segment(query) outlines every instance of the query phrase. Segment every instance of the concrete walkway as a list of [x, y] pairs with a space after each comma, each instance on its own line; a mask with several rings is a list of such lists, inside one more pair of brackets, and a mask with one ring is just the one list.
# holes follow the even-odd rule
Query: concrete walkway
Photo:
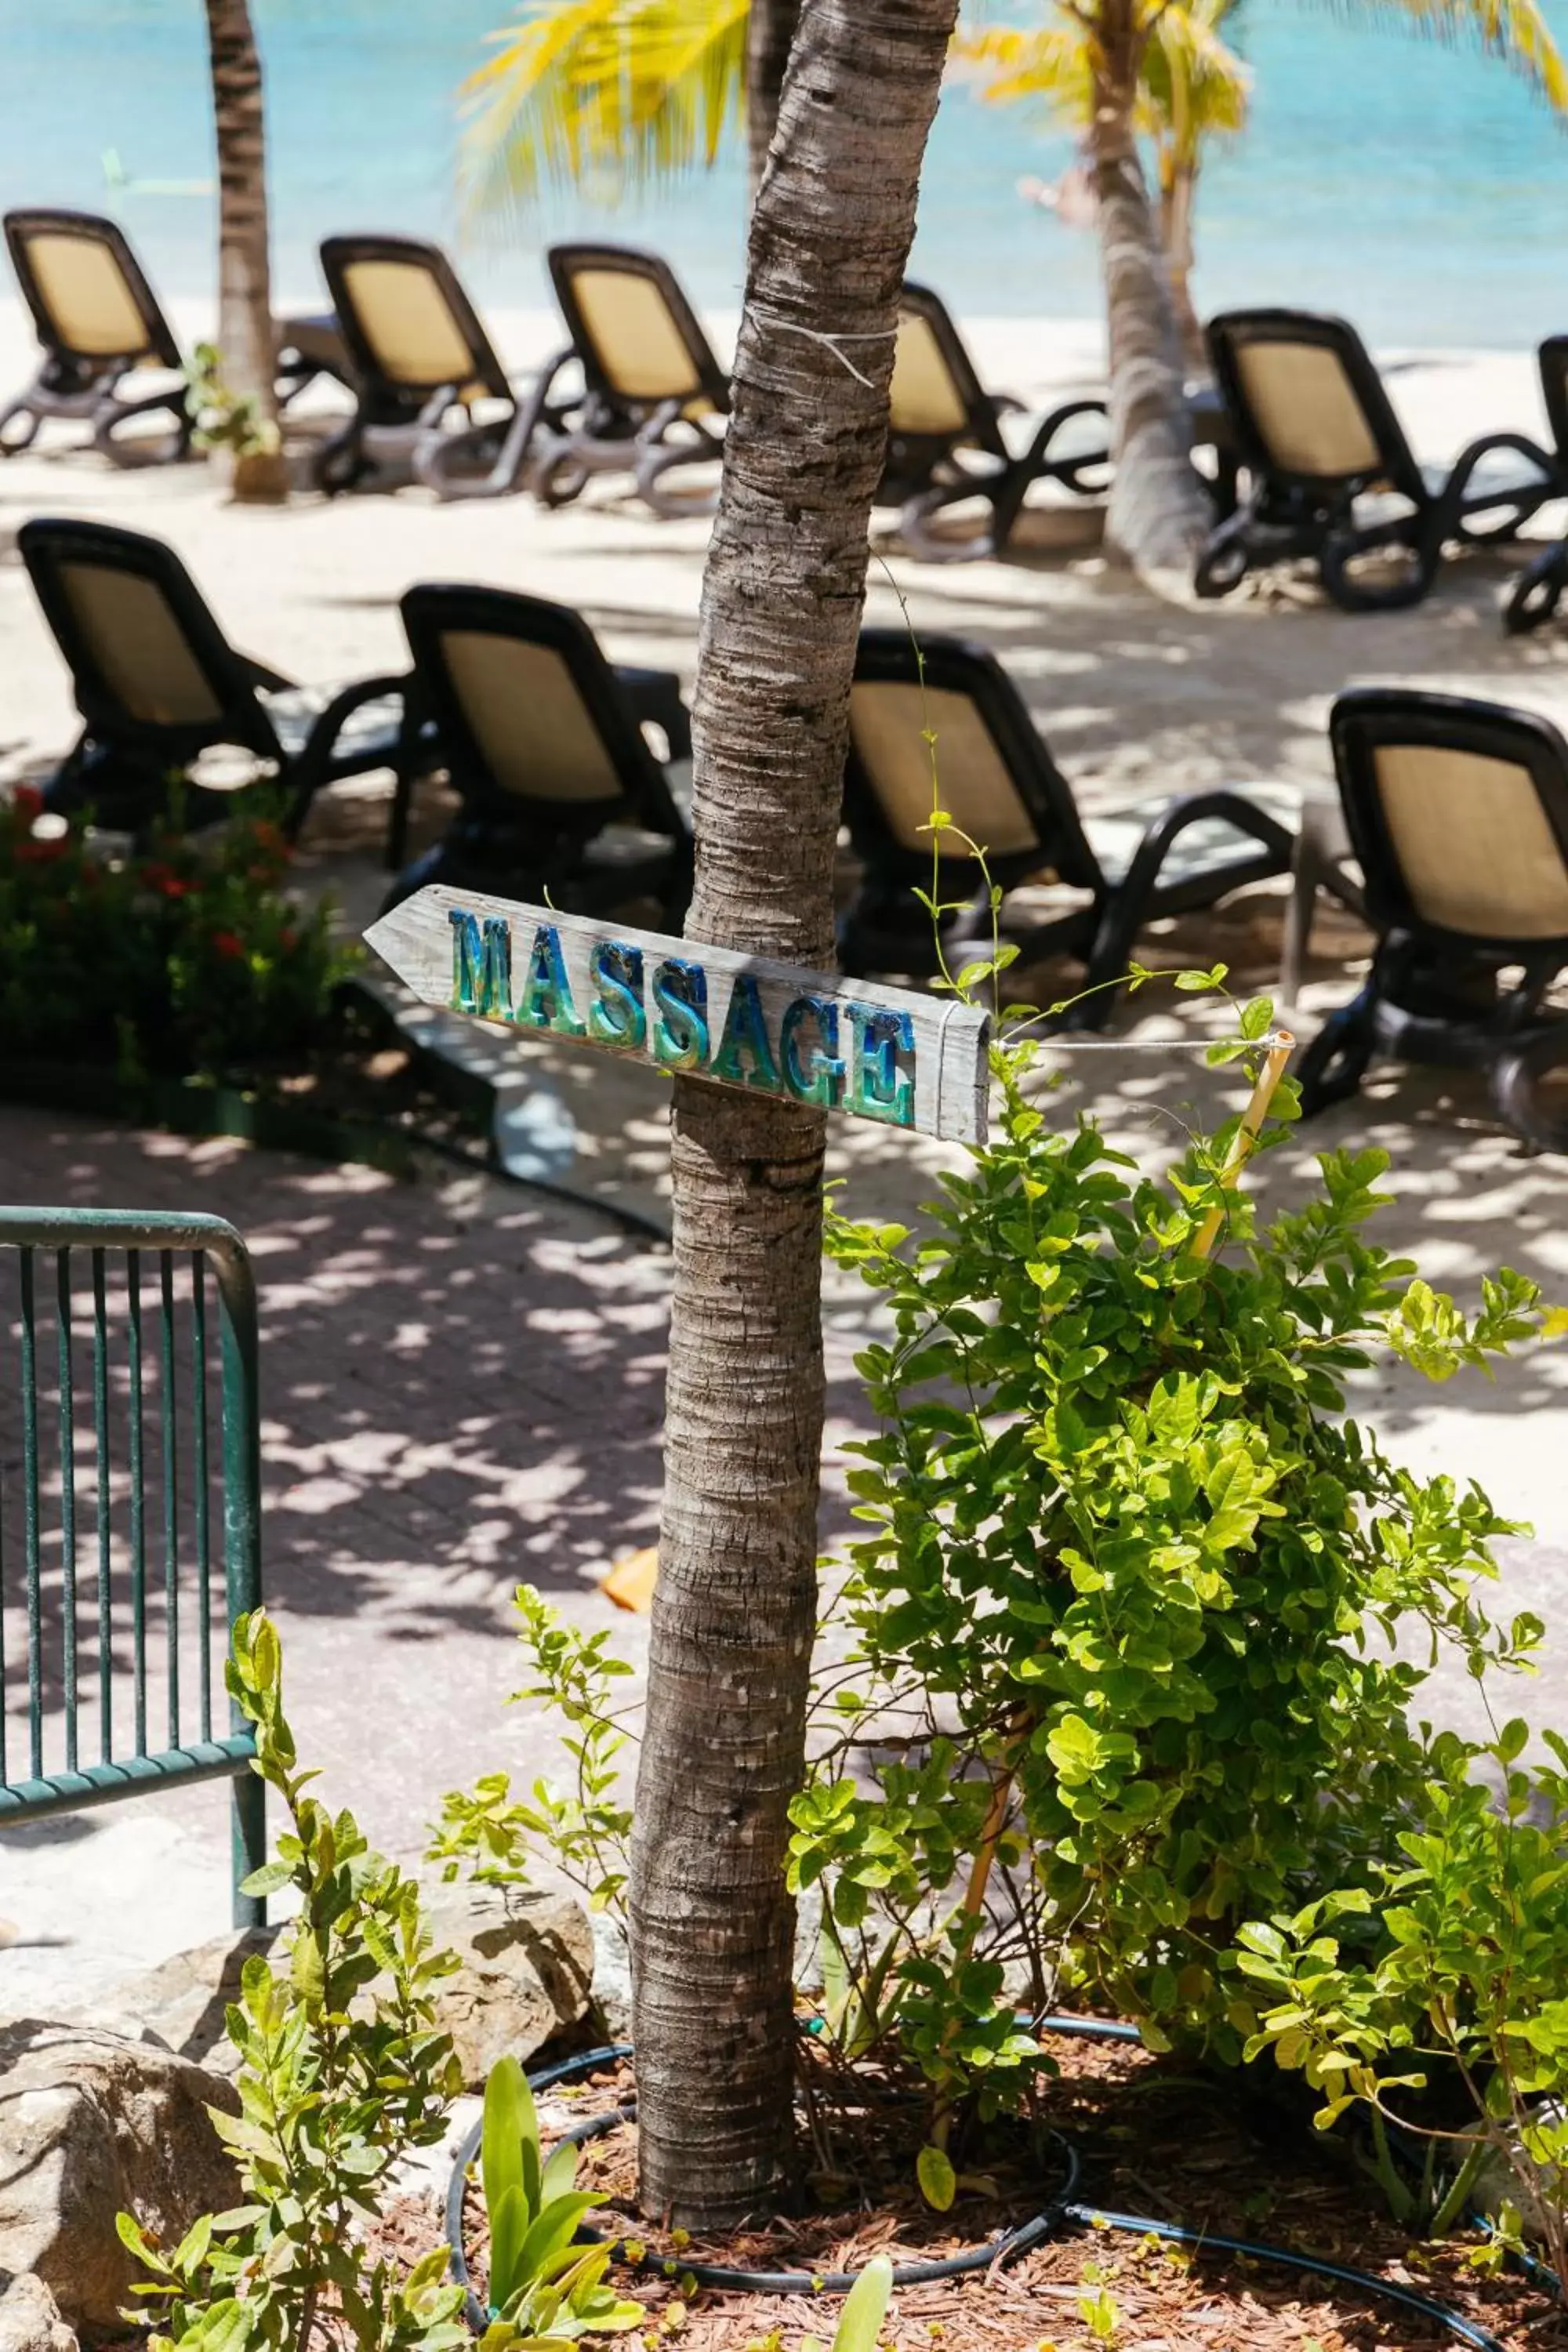
[[[432, 1165], [416, 1181], [15, 1108], [0, 1111], [0, 1192], [10, 1201], [216, 1211], [247, 1234], [261, 1286], [267, 1590], [284, 1634], [290, 1711], [330, 1801], [353, 1804], [375, 1842], [412, 1862], [446, 1790], [502, 1765], [519, 1777], [551, 1768], [554, 1738], [537, 1712], [505, 1706], [521, 1675], [510, 1637], [510, 1595], [525, 1578], [640, 1661], [647, 1622], [612, 1609], [595, 1581], [619, 1551], [650, 1539], [658, 1519], [668, 1253], [619, 1232], [594, 1210]], [[0, 1960], [0, 2009], [96, 1996], [117, 1978], [224, 1928], [227, 1912], [226, 1796], [207, 1787], [0, 1833], [0, 1913], [17, 1931]], [[1314, 1150], [1338, 1141], [1382, 1140], [1394, 1152], [1397, 1200], [1382, 1236], [1464, 1297], [1500, 1258], [1568, 1294], [1562, 1162], [1530, 1159], [1488, 1124], [1478, 1100], [1436, 1076], [1393, 1076], [1266, 1162], [1259, 1184], [1279, 1203], [1300, 1191]], [[1552, 1629], [1544, 1674], [1508, 1703], [1549, 1724], [1568, 1722], [1568, 1507], [1559, 1469], [1568, 1440], [1568, 1349], [1527, 1352], [1489, 1384], [1468, 1376], [1437, 1391], [1402, 1370], [1360, 1381], [1356, 1406], [1411, 1466], [1478, 1475], [1501, 1507], [1535, 1520], [1535, 1539], [1508, 1545], [1502, 1604], [1537, 1609]], [[1218, 1110], [1224, 1078], [1169, 1049], [1065, 1060], [1053, 1117], [1094, 1104], [1120, 1140], [1147, 1160], [1168, 1155], [1172, 1118]], [[942, 1150], [844, 1120], [835, 1149], [852, 1208], [910, 1220], [929, 1191]], [[868, 1295], [830, 1276], [826, 1317], [831, 1392], [823, 1534], [829, 1543], [847, 1530], [841, 1445], [864, 1418], [851, 1359], [872, 1321]], [[578, 1116], [606, 1149], [626, 1105], [579, 1087]], [[1474, 1691], [1451, 1676], [1434, 1696], [1445, 1717], [1479, 1727]], [[547, 1048], [523, 1045], [543, 1086], [562, 1076]], [[1142, 1021], [1145, 1045], [1178, 1034], [1168, 1011]], [[640, 1110], [656, 1139], [662, 1104], [652, 1094]]]

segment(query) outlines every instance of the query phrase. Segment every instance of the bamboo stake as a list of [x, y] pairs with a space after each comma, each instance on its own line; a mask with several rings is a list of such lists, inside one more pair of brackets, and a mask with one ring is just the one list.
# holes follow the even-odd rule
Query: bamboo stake
[[[1264, 1066], [1257, 1080], [1224, 1171], [1223, 1181], [1226, 1189], [1233, 1189], [1256, 1145], [1268, 1108], [1297, 1041], [1291, 1032], [1277, 1029]], [[1206, 1258], [1212, 1250], [1223, 1222], [1223, 1209], [1217, 1203], [1208, 1213], [1194, 1245], [1193, 1255]]]

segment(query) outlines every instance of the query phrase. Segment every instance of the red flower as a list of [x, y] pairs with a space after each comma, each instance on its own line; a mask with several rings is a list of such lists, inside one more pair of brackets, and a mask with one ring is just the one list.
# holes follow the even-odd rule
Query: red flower
[[43, 794], [37, 787], [27, 783], [20, 783], [15, 787], [9, 803], [12, 814], [30, 825], [43, 810]]
[[143, 868], [140, 879], [166, 898], [176, 899], [189, 895], [194, 886], [188, 879], [178, 875], [167, 864], [153, 863]]
[[279, 944], [285, 951], [291, 951], [298, 944], [298, 932], [291, 929], [281, 931]]
[[44, 864], [57, 861], [67, 854], [71, 845], [68, 835], [47, 838], [26, 838], [14, 845], [13, 857], [16, 864]]
[[245, 950], [242, 941], [232, 931], [223, 930], [212, 934], [211, 945], [216, 952], [226, 959], [233, 960], [243, 958]]
[[289, 854], [289, 845], [279, 826], [268, 821], [257, 821], [253, 828], [253, 840], [258, 849], [269, 853], [286, 863]]

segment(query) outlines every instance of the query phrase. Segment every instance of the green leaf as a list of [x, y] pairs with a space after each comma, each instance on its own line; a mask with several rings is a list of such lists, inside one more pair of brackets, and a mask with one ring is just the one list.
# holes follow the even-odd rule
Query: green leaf
[[[862, 2271], [844, 2301], [831, 2352], [875, 2352], [888, 2309], [893, 2284], [893, 2265], [885, 2254], [874, 2258]], [[940, 2152], [928, 2147], [921, 2155], [933, 2155]]]
[[486, 2206], [490, 2232], [489, 2296], [492, 2305], [501, 2308], [531, 2281], [522, 2263], [522, 2251], [530, 2231], [530, 2215], [520, 2181], [511, 2181], [493, 2204], [487, 2192]]
[[510, 2189], [515, 2189], [522, 2205], [521, 2232], [525, 2232], [538, 2206], [540, 2178], [538, 2126], [531, 2094], [518, 2059], [508, 2053], [492, 2065], [486, 2081], [481, 2142], [481, 2172], [487, 2210], [494, 2216]]
[[928, 2205], [937, 2211], [945, 2212], [951, 2209], [956, 2194], [957, 2181], [955, 2169], [945, 2152], [933, 2145], [928, 2143], [921, 2150], [917, 2158], [917, 2179], [921, 2194]]

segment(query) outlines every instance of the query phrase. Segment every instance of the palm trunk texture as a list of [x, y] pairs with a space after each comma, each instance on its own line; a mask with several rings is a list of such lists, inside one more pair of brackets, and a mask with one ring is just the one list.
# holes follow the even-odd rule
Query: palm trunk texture
[[1114, 470], [1107, 518], [1107, 540], [1152, 587], [1163, 593], [1190, 593], [1194, 557], [1212, 520], [1208, 502], [1193, 466], [1182, 351], [1164, 255], [1137, 151], [1133, 121], [1141, 46], [1133, 0], [1099, 0], [1093, 15], [1100, 58], [1091, 137], [1092, 166], [1109, 330], [1110, 434]]
[[[674, 1260], [663, 1514], [633, 1842], [631, 1909], [642, 2206], [697, 2228], [724, 2228], [767, 2206], [786, 2173], [792, 2144], [794, 1908], [784, 1884], [788, 1802], [800, 1786], [816, 1600], [818, 1482], [824, 1399], [819, 1289], [825, 1113], [678, 1078], [673, 1108]], [[705, 572], [695, 703], [697, 876], [688, 936], [820, 968], [833, 958], [832, 878], [852, 676], [865, 592], [871, 501], [883, 463], [898, 297], [912, 237], [919, 176], [955, 13], [955, 0], [805, 0], [770, 163], [754, 212], [719, 512]]]
[[762, 183], [777, 123], [783, 89], [800, 11], [800, 0], [751, 0], [747, 26], [747, 124], [750, 195], [753, 205]]
[[[262, 71], [247, 0], [206, 0], [219, 186], [219, 344], [223, 379], [233, 391], [254, 400], [260, 421], [277, 423], [274, 332], [270, 299], [268, 204]], [[263, 461], [262, 470], [276, 475], [280, 460]], [[244, 495], [242, 467], [237, 467], [236, 494]], [[277, 495], [278, 483], [269, 479], [265, 494]]]

